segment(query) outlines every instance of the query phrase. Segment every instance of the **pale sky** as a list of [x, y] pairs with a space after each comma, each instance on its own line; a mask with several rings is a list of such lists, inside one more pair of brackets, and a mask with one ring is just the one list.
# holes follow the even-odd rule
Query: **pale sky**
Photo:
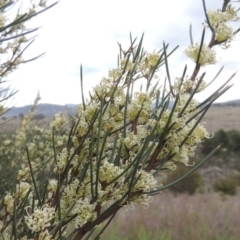
[[[188, 74], [192, 74], [194, 63], [184, 55], [184, 49], [189, 45], [189, 24], [193, 24], [194, 41], [199, 43], [204, 19], [201, 0], [173, 0], [169, 1], [151, 0], [79, 0], [61, 0], [59, 4], [31, 22], [31, 26], [42, 26], [35, 41], [25, 54], [25, 58], [31, 58], [46, 51], [46, 56], [33, 62], [21, 66], [19, 70], [9, 77], [9, 83], [19, 91], [12, 102], [16, 107], [31, 104], [39, 91], [42, 99], [40, 103], [50, 103], [61, 104], [80, 103], [81, 99], [80, 91], [79, 68], [81, 62], [83, 66], [84, 88], [86, 93], [106, 75], [109, 69], [116, 67], [118, 50], [117, 42], [122, 43], [127, 49], [129, 41], [129, 33], [132, 32], [133, 37], [139, 37], [144, 32], [144, 48], [150, 51], [161, 49], [163, 42], [169, 43], [171, 48], [180, 45], [179, 49], [169, 58], [169, 63], [172, 79], [177, 76], [181, 76], [185, 64], [188, 64]], [[240, 39], [239, 35], [228, 50], [222, 50], [217, 46], [217, 57], [219, 61], [217, 65], [204, 67], [201, 72], [207, 72], [206, 81], [210, 81], [221, 66], [225, 66], [224, 71], [216, 82], [198, 99], [200, 100], [206, 97], [236, 71], [240, 69]], [[240, 72], [233, 80], [234, 86], [217, 101], [226, 101], [240, 98]], [[208, 8], [220, 8], [223, 0], [206, 0]], [[165, 76], [165, 68], [162, 68], [162, 80]], [[239, 21], [234, 27], [240, 27]], [[205, 42], [209, 41], [208, 35]]]

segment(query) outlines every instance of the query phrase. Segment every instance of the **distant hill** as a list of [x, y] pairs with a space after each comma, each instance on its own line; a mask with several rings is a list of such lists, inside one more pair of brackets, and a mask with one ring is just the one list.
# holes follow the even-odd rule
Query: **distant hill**
[[[75, 104], [62, 105], [50, 104], [41, 104], [37, 105], [34, 115], [36, 115], [40, 114], [46, 117], [52, 117], [57, 113], [62, 112], [65, 114], [72, 113], [70, 114], [75, 114], [77, 110], [77, 105]], [[29, 105], [21, 107], [14, 107], [8, 110], [3, 116], [3, 117], [8, 118], [17, 117], [23, 114], [24, 115], [26, 115], [30, 109], [31, 106]]]
[[230, 106], [234, 107], [235, 106], [240, 106], [240, 99], [236, 100], [233, 100], [225, 102], [215, 103], [214, 102], [213, 106], [221, 107]]
[[[228, 130], [233, 129], [240, 130], [240, 99], [236, 100], [213, 104], [204, 118], [205, 125], [210, 132], [214, 132], [220, 129]], [[56, 113], [61, 112], [67, 115], [69, 114], [75, 115], [77, 111], [77, 105], [75, 104], [60, 105], [52, 104], [39, 104], [37, 107], [34, 115], [39, 115], [49, 118], [53, 117]], [[14, 107], [4, 114], [2, 117], [8, 118], [18, 118], [22, 115], [26, 115], [30, 108], [30, 105], [22, 107]]]

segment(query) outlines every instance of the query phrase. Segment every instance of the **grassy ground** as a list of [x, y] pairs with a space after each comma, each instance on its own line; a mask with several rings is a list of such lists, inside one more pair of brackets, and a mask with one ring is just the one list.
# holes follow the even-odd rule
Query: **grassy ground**
[[149, 209], [144, 209], [140, 206], [136, 205], [135, 209], [128, 210], [122, 209], [118, 214], [104, 234], [102, 235], [101, 239], [114, 240], [198, 240], [236, 240], [240, 239], [240, 203], [240, 196], [231, 196], [223, 197], [216, 193], [208, 194], [199, 194], [191, 196], [181, 194], [176, 196], [169, 193], [164, 193], [155, 197], [153, 201], [150, 205]]
[[203, 120], [208, 131], [209, 132], [215, 132], [219, 130], [219, 129], [223, 129], [226, 131], [234, 129], [240, 131], [240, 117], [239, 119], [240, 113], [240, 106], [232, 107], [234, 106], [228, 106], [226, 107], [211, 107], [205, 116]]
[[[14, 118], [16, 119], [8, 119], [6, 120], [0, 119], [0, 133], [4, 133], [15, 132], [20, 126], [22, 122], [23, 121], [18, 118]], [[46, 119], [36, 120], [32, 120], [30, 125], [33, 126], [38, 126], [43, 128], [47, 128], [48, 127], [50, 122], [53, 118], [44, 118]]]

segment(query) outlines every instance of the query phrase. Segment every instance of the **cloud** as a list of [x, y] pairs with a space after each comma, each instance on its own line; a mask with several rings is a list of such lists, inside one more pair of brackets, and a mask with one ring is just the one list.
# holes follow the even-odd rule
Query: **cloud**
[[[176, 0], [168, 1], [150, 0], [146, 1], [142, 0], [101, 0], [82, 1], [74, 0], [61, 0], [58, 5], [33, 21], [31, 26], [42, 26], [35, 42], [29, 49], [26, 56], [32, 57], [46, 51], [46, 55], [42, 58], [21, 68], [11, 77], [13, 85], [20, 90], [16, 98], [18, 106], [31, 103], [39, 89], [42, 96], [42, 102], [59, 103], [76, 103], [80, 101], [79, 78], [79, 65], [83, 63], [84, 85], [87, 94], [111, 68], [116, 67], [118, 50], [117, 42], [121, 43], [126, 49], [129, 45], [129, 33], [132, 32], [132, 36], [140, 38], [144, 31], [144, 48], [150, 51], [162, 48], [163, 41], [170, 44], [170, 49], [179, 44], [179, 49], [168, 59], [173, 78], [182, 74], [184, 67], [187, 63], [189, 76], [195, 64], [184, 55], [184, 50], [189, 43], [189, 24], [193, 25], [194, 42], [200, 41], [204, 16], [202, 5], [202, 1], [187, 0], [183, 1]], [[224, 63], [227, 67], [221, 79], [226, 79], [226, 76], [239, 68], [239, 58], [235, 51], [239, 48], [239, 40], [227, 51], [218, 50], [219, 56], [219, 65], [206, 67], [202, 71], [207, 71], [209, 78], [214, 75], [219, 67]], [[233, 88], [230, 95], [224, 95], [230, 99], [238, 97], [238, 92]], [[207, 1], [209, 7], [218, 7], [215, 2]], [[240, 81], [235, 80], [237, 88]], [[210, 35], [206, 34], [206, 41]], [[161, 73], [164, 77], [164, 68]]]

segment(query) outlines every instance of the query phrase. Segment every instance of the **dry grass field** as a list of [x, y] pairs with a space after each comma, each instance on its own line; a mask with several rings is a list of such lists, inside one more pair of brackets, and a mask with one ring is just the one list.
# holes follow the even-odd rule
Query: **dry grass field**
[[180, 195], [174, 195], [164, 191], [163, 193], [155, 197], [147, 210], [138, 205], [135, 205], [135, 209], [121, 209], [109, 227], [103, 235], [101, 239], [114, 240], [199, 240], [236, 240], [240, 239], [240, 230], [239, 226], [240, 222], [240, 196], [222, 196], [216, 193], [202, 194], [198, 194], [191, 196], [182, 194]]
[[234, 129], [240, 131], [240, 106], [231, 106], [219, 107], [215, 106], [217, 107], [211, 107], [208, 112], [205, 116], [203, 121], [205, 122], [205, 125], [208, 131], [213, 133], [219, 130], [220, 129], [222, 129], [226, 131]]
[[[0, 132], [2, 133], [13, 132], [18, 128], [20, 127], [22, 120], [21, 120], [18, 118], [12, 118], [14, 119], [9, 119], [5, 120], [1, 119], [0, 122]], [[41, 120], [32, 120], [30, 126], [48, 127], [49, 126], [49, 122], [54, 118], [45, 118]]]

